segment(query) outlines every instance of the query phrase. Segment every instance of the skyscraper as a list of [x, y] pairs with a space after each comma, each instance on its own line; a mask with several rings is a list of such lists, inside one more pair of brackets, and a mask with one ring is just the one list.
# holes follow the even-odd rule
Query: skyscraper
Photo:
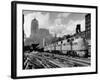
[[35, 33], [37, 33], [39, 24], [38, 25], [38, 20], [35, 18], [34, 18], [31, 23], [31, 35]]

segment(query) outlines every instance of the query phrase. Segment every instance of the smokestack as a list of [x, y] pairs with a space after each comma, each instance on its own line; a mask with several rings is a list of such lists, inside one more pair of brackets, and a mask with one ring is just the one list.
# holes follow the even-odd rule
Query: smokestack
[[43, 47], [45, 47], [45, 38], [43, 38]]

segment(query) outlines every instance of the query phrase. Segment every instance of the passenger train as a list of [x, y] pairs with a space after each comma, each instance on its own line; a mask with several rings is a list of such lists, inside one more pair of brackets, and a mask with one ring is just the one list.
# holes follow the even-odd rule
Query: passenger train
[[74, 37], [66, 39], [59, 41], [56, 42], [48, 45], [44, 47], [44, 51], [50, 52], [53, 53], [62, 54], [70, 56], [84, 57], [88, 57], [88, 55], [89, 57], [88, 52], [90, 48], [88, 48], [88, 43], [86, 39], [80, 36], [78, 37]]

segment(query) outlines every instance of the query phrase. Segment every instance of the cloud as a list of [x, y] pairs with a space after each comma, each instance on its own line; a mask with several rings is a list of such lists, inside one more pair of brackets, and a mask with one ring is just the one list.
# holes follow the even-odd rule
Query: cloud
[[58, 13], [57, 16], [54, 21], [53, 25], [49, 26], [49, 29], [51, 34], [55, 34], [55, 33], [60, 36], [61, 36], [63, 31], [64, 31], [65, 27], [65, 26], [62, 22], [63, 18], [67, 18], [70, 14], [71, 13]]
[[73, 20], [75, 19], [69, 19], [67, 23], [68, 24], [63, 24], [62, 19], [66, 18], [67, 20], [67, 17], [72, 13], [60, 13], [56, 16], [58, 17], [54, 20], [54, 24], [49, 28], [51, 34], [54, 34], [55, 33], [59, 36], [61, 36], [69, 34], [74, 34], [76, 31], [76, 25], [79, 24], [81, 25], [81, 31], [84, 31], [85, 29], [85, 18], [81, 20], [77, 19]]
[[60, 15], [59, 13], [57, 17], [60, 18], [66, 18], [71, 14], [69, 13], [60, 13]]
[[85, 19], [82, 20], [75, 20], [77, 21], [73, 20], [71, 20], [67, 23], [69, 24], [64, 25], [66, 24], [58, 24], [54, 25], [49, 28], [50, 32], [50, 33], [54, 35], [56, 32], [57, 36], [61, 36], [60, 37], [64, 35], [70, 34], [74, 34], [76, 31], [76, 25], [79, 24], [81, 25], [81, 31], [84, 31], [85, 29]]
[[58, 24], [54, 25], [50, 27], [49, 26], [50, 33], [54, 36], [56, 33], [57, 35], [58, 36], [62, 36], [62, 33], [65, 29], [65, 25], [61, 24]]
[[62, 32], [64, 35], [69, 34], [74, 34], [76, 31], [76, 25], [79, 24], [81, 25], [81, 31], [84, 31], [85, 29], [85, 19], [81, 20], [79, 20], [73, 21], [75, 20], [70, 20], [68, 24], [66, 25], [66, 29]]
[[[75, 16], [75, 15], [72, 17], [73, 14], [69, 13], [59, 13], [52, 14], [48, 12], [47, 11], [44, 15], [42, 12], [31, 12], [29, 13], [25, 13], [28, 15], [25, 15], [25, 19], [24, 30], [27, 38], [28, 37], [29, 37], [31, 32], [30, 28], [31, 30], [31, 23], [32, 19], [36, 18], [38, 20], [39, 24], [39, 28], [42, 28], [49, 29], [50, 33], [54, 35], [55, 32], [58, 36], [60, 36], [70, 34], [74, 34], [75, 32], [76, 26], [77, 24], [81, 24], [81, 28], [83, 32], [85, 29], [85, 19], [83, 16], [82, 18], [84, 18], [84, 19], [78, 20], [80, 19], [82, 15], [81, 13], [79, 18], [77, 17], [80, 15]], [[53, 17], [53, 19], [50, 18]], [[54, 15], [56, 14], [56, 16]], [[51, 22], [53, 23], [50, 23]]]
[[65, 26], [61, 24], [62, 25], [55, 25], [49, 28], [51, 31], [52, 32], [56, 33], [60, 33], [64, 30]]
[[54, 25], [58, 25], [62, 24], [62, 19], [61, 18], [57, 18], [56, 20], [55, 18]]

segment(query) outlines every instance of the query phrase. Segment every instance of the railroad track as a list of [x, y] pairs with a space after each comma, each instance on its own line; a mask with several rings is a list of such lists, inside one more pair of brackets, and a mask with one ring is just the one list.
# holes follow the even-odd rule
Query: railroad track
[[59, 68], [61, 66], [59, 66], [54, 63], [49, 59], [45, 58], [47, 57], [41, 56], [35, 56], [39, 61], [40, 63], [45, 65], [46, 68]]
[[54, 55], [54, 59], [55, 58], [63, 62], [64, 61], [66, 61], [69, 65], [78, 66], [89, 66], [91, 64], [90, 61], [91, 60], [85, 60], [77, 58], [67, 57], [68, 56], [63, 56], [59, 55], [61, 56], [57, 55]]
[[29, 57], [28, 57], [24, 64], [25, 66], [26, 64], [26, 68], [24, 69], [28, 69], [28, 65], [30, 65], [30, 63], [33, 67], [33, 68], [37, 69], [44, 68], [59, 68], [61, 67], [55, 64], [51, 61], [47, 59], [42, 56], [43, 57], [35, 55], [34, 56], [32, 55]]
[[90, 61], [83, 60], [74, 58], [70, 58], [69, 60], [73, 61], [75, 63], [85, 66], [87, 66], [91, 64]]
[[[86, 60], [88, 61], [76, 58], [69, 57], [67, 56], [55, 55], [51, 56], [53, 55], [48, 55], [48, 56], [44, 54], [37, 54], [35, 55], [31, 54], [28, 56], [28, 60], [25, 61], [24, 65], [27, 63], [32, 63], [30, 64], [34, 67], [33, 68], [37, 69], [44, 68], [57, 68], [64, 67], [64, 63], [65, 65], [69, 65], [66, 67], [70, 67], [83, 66], [89, 66], [90, 65], [90, 61]], [[61, 65], [62, 63], [63, 65]]]
[[59, 57], [61, 58], [57, 57], [60, 59], [64, 59], [62, 60], [69, 61], [71, 63], [81, 66], [87, 66], [91, 64], [89, 61], [78, 59], [70, 57], [64, 58], [66, 57]]

